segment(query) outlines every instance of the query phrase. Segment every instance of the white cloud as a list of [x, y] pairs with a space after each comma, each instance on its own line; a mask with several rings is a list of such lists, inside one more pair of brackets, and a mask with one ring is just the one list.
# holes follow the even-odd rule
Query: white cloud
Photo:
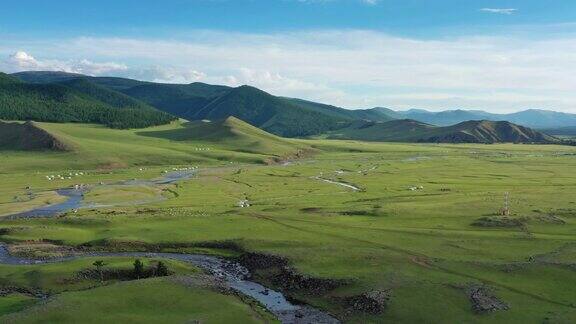
[[[190, 32], [186, 40], [170, 40], [115, 38], [83, 38], [52, 40], [25, 44], [29, 53], [43, 53], [52, 57], [62, 57], [56, 62], [64, 62], [69, 69], [79, 57], [101, 62], [126, 62], [118, 66], [127, 68], [98, 73], [166, 82], [201, 82], [235, 85], [250, 84], [279, 95], [297, 97], [350, 107], [387, 106], [405, 108], [417, 106], [435, 109], [459, 107], [464, 108], [478, 108], [501, 112], [529, 108], [544, 108], [576, 112], [576, 74], [572, 73], [576, 68], [576, 37], [560, 36], [538, 39], [507, 37], [468, 37], [451, 39], [429, 40], [395, 37], [380, 32], [326, 30], [275, 34], [252, 34], [199, 31]], [[27, 69], [37, 63], [27, 56], [21, 55], [10, 68]], [[8, 42], [0, 45], [0, 54], [14, 51]], [[42, 60], [45, 69], [48, 61]], [[51, 63], [56, 69], [60, 65]]]
[[25, 52], [21, 51], [19, 51], [9, 56], [6, 63], [14, 65], [16, 68], [27, 69], [32, 69], [36, 68], [39, 64], [37, 60], [33, 57]]
[[500, 14], [507, 15], [511, 15], [517, 12], [518, 10], [519, 9], [511, 8], [483, 8], [479, 10], [481, 11], [489, 13]]
[[37, 71], [43, 70], [60, 71], [74, 73], [79, 73], [89, 75], [99, 75], [127, 70], [127, 65], [110, 62], [98, 63], [86, 59], [76, 60], [70, 60], [66, 61], [62, 60], [38, 60], [34, 57], [26, 52], [22, 51], [18, 51], [9, 56], [2, 65], [9, 72], [14, 72], [34, 70]]
[[186, 68], [184, 67], [180, 68], [165, 66], [153, 66], [148, 68], [135, 69], [128, 71], [127, 76], [139, 79], [162, 83], [189, 83], [203, 80], [206, 76], [206, 74], [191, 68]]
[[265, 70], [255, 70], [245, 67], [243, 67], [224, 77], [207, 77], [204, 81], [236, 87], [242, 85], [250, 85], [267, 91], [271, 93], [287, 97], [306, 98], [335, 105], [348, 103], [345, 99], [347, 94], [340, 90], [332, 88], [324, 84], [309, 82], [298, 79], [286, 77], [277, 72]]

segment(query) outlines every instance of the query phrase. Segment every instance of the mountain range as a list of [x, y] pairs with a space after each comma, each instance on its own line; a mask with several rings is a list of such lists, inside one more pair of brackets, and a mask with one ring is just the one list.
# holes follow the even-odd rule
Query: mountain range
[[440, 143], [482, 143], [487, 144], [503, 142], [522, 143], [548, 143], [559, 142], [554, 137], [523, 126], [504, 121], [490, 121], [486, 120], [476, 121], [467, 121], [449, 126], [436, 126], [409, 119], [403, 119], [384, 122], [361, 121], [353, 124], [346, 128], [331, 132], [327, 137], [331, 139], [348, 139], [370, 141], [403, 142]]
[[[493, 114], [483, 111], [454, 110], [439, 112], [431, 112], [420, 109], [397, 111], [380, 107], [368, 109], [352, 110], [306, 100], [276, 96], [250, 86], [231, 87], [197, 82], [188, 84], [172, 84], [148, 82], [116, 77], [95, 77], [62, 72], [45, 72], [29, 71], [2, 77], [13, 84], [15, 79], [19, 80], [18, 87], [28, 91], [16, 99], [27, 105], [14, 105], [8, 100], [1, 101], [4, 96], [10, 99], [14, 95], [6, 95], [9, 90], [0, 89], [0, 119], [8, 119], [99, 123], [118, 128], [151, 126], [169, 122], [175, 117], [191, 120], [224, 120], [229, 117], [235, 117], [267, 132], [284, 137], [305, 137], [323, 135], [329, 138], [343, 138], [363, 140], [398, 141], [491, 143], [504, 141], [517, 142], [554, 142], [555, 138], [527, 128], [556, 128], [576, 125], [576, 115], [542, 110], [528, 110], [512, 114]], [[58, 109], [43, 110], [39, 105], [39, 98], [50, 98], [49, 103], [58, 104]], [[60, 96], [37, 95], [38, 89], [48, 93], [61, 92], [65, 94]], [[130, 112], [131, 118], [121, 115]], [[105, 112], [94, 117], [95, 112]], [[109, 121], [100, 115], [109, 116]]]
[[448, 110], [437, 112], [433, 112], [422, 109], [412, 109], [405, 111], [397, 111], [386, 108], [374, 108], [389, 116], [398, 119], [411, 119], [439, 126], [447, 126], [471, 120], [506, 121], [532, 128], [541, 129], [559, 128], [563, 127], [576, 126], [576, 114], [572, 114], [538, 109], [530, 109], [508, 114], [496, 114], [478, 110]]
[[254, 87], [249, 86], [231, 87], [201, 83], [181, 84], [167, 84], [146, 82], [120, 78], [82, 76], [60, 72], [21, 72], [13, 75], [23, 81], [33, 84], [48, 84], [68, 82], [80, 79], [113, 91], [117, 91], [175, 116], [189, 120], [220, 119], [233, 116], [271, 133], [286, 137], [300, 137], [318, 134], [343, 127], [354, 120], [367, 119], [378, 121], [387, 121], [393, 119], [377, 110], [349, 110], [329, 105], [304, 100], [274, 96]]

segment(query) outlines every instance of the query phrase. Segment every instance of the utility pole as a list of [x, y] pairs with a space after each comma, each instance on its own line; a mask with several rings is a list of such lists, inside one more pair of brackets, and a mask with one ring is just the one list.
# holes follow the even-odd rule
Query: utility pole
[[501, 212], [502, 216], [508, 216], [510, 215], [509, 202], [509, 192], [505, 192], [505, 196], [504, 207]]

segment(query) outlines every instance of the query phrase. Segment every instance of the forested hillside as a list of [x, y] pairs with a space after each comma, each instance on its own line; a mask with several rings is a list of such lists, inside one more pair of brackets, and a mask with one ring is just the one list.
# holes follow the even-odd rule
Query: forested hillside
[[103, 124], [113, 128], [139, 128], [168, 123], [176, 118], [168, 114], [157, 110], [122, 94], [90, 83], [81, 79], [49, 84], [31, 84], [25, 83], [5, 74], [0, 73], [0, 119], [9, 120], [28, 120], [54, 122], [78, 122]]
[[344, 127], [357, 120], [387, 121], [392, 118], [375, 109], [359, 110], [349, 110], [334, 106], [298, 99], [275, 96], [256, 88], [249, 86], [231, 87], [219, 85], [212, 85], [198, 82], [187, 84], [172, 84], [145, 82], [120, 78], [79, 76], [75, 74], [44, 72], [22, 72], [14, 75], [23, 80], [33, 83], [53, 83], [72, 82], [79, 79], [83, 79], [107, 89], [117, 91], [172, 115], [189, 120], [216, 119], [224, 119], [228, 117], [235, 117], [274, 134], [286, 137], [301, 137], [318, 134]]

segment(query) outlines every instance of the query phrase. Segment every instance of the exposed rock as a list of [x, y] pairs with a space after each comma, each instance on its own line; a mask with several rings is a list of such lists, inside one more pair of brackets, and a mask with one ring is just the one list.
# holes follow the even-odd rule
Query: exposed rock
[[346, 281], [326, 278], [319, 278], [303, 275], [290, 268], [284, 268], [271, 279], [272, 283], [288, 291], [303, 291], [308, 294], [315, 295], [321, 295], [329, 291], [337, 288], [347, 283]]
[[302, 306], [299, 310], [295, 311], [281, 311], [278, 316], [282, 323], [295, 324], [336, 324], [340, 323], [337, 319], [327, 314], [307, 306]]
[[[156, 272], [156, 264], [153, 265], [146, 267], [143, 269], [142, 273], [136, 275], [132, 269], [105, 268], [100, 271], [94, 268], [83, 269], [76, 273], [75, 277], [70, 281], [72, 282], [82, 280], [116, 280], [127, 281], [162, 276], [166, 275], [161, 275]], [[173, 274], [169, 270], [167, 275]]]
[[128, 241], [108, 239], [102, 239], [88, 242], [80, 245], [80, 248], [92, 251], [135, 251], [158, 252], [166, 250], [173, 250], [191, 248], [204, 248], [223, 249], [240, 252], [243, 250], [237, 244], [231, 241], [217, 241], [195, 242], [169, 242], [151, 243], [139, 241]]
[[472, 284], [467, 289], [467, 293], [470, 300], [472, 304], [472, 308], [474, 312], [479, 314], [503, 310], [508, 310], [509, 306], [504, 302], [494, 295], [493, 291], [488, 287], [484, 285], [480, 285]]
[[244, 253], [238, 260], [241, 264], [247, 268], [252, 272], [257, 270], [274, 268], [275, 267], [284, 267], [288, 265], [288, 261], [286, 259], [279, 256], [271, 255], [256, 253]]
[[40, 242], [22, 243], [13, 244], [8, 247], [10, 254], [17, 256], [35, 259], [48, 259], [56, 257], [63, 257], [73, 255], [75, 252], [74, 248], [66, 246], [63, 246], [45, 242], [39, 241]]
[[38, 298], [44, 298], [48, 297], [48, 295], [40, 290], [27, 288], [23, 287], [13, 286], [0, 286], [0, 297], [4, 297], [9, 295], [12, 294], [22, 294]]
[[324, 278], [318, 278], [305, 275], [299, 273], [289, 265], [287, 259], [278, 256], [255, 253], [244, 253], [237, 261], [253, 273], [257, 273], [261, 270], [265, 270], [263, 277], [274, 285], [288, 291], [302, 291], [308, 294], [315, 295], [319, 295], [348, 283], [344, 280]]
[[358, 295], [347, 297], [344, 300], [345, 306], [349, 312], [361, 312], [369, 314], [375, 315], [383, 313], [386, 309], [391, 298], [391, 291], [387, 290], [383, 291], [377, 291], [372, 291]]

